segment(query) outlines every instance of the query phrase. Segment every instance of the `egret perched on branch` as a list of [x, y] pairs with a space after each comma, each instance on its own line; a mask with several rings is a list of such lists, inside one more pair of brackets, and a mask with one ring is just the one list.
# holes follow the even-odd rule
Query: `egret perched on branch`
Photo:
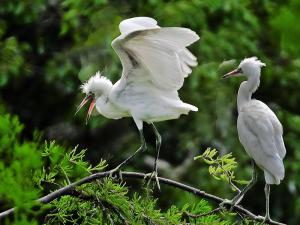
[[283, 135], [283, 129], [281, 123], [271, 109], [267, 105], [260, 101], [255, 99], [251, 99], [252, 94], [256, 91], [259, 86], [260, 82], [261, 67], [266, 65], [256, 58], [258, 57], [251, 57], [243, 60], [238, 67], [238, 68], [224, 75], [223, 78], [241, 76], [247, 76], [247, 81], [242, 82], [239, 88], [237, 100], [238, 114], [237, 127], [239, 139], [248, 154], [252, 158], [253, 172], [251, 182], [237, 195], [229, 202], [234, 205], [238, 203], [246, 192], [253, 186], [256, 181], [256, 171], [255, 164], [264, 171], [265, 182], [266, 210], [265, 221], [271, 221], [269, 211], [269, 204], [270, 184], [279, 184], [284, 177], [285, 171], [283, 163], [283, 158], [285, 157], [286, 151], [282, 135]]
[[87, 95], [78, 107], [77, 112], [85, 104], [89, 101], [91, 101], [87, 116], [87, 121], [95, 105], [97, 111], [104, 116], [111, 119], [119, 119], [125, 117], [132, 117], [139, 131], [142, 144], [140, 148], [131, 156], [121, 163], [116, 169], [119, 169], [139, 152], [146, 149], [146, 144], [143, 133], [143, 121], [152, 125], [156, 138], [156, 148], [157, 154], [154, 165], [154, 172], [150, 175], [155, 177], [159, 188], [157, 176], [157, 160], [159, 156], [161, 141], [161, 137], [153, 123], [155, 122], [175, 119], [179, 118], [181, 114], [188, 114], [189, 111], [198, 111], [197, 107], [183, 102], [180, 99], [177, 91], [183, 86], [184, 80], [192, 71], [191, 68], [197, 65], [196, 58], [186, 47], [197, 41], [199, 37], [196, 33], [187, 28], [175, 27], [161, 27], [157, 25], [157, 21], [148, 17], [137, 17], [128, 19], [122, 21], [119, 26], [121, 34], [112, 43], [112, 47], [120, 58], [123, 68], [121, 78], [114, 84], [109, 80], [98, 72], [82, 85], [82, 91]]

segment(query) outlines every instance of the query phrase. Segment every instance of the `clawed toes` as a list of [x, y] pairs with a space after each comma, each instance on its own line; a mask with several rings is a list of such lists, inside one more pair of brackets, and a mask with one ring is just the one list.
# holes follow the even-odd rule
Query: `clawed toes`
[[122, 181], [123, 180], [122, 173], [121, 169], [118, 167], [115, 168], [109, 171], [109, 177], [114, 178], [115, 178]]
[[225, 200], [219, 204], [220, 207], [224, 207], [226, 205], [231, 205], [232, 203], [232, 201], [227, 199], [223, 199]]
[[161, 190], [159, 181], [158, 177], [158, 173], [155, 171], [151, 172], [153, 173], [149, 173], [144, 176], [144, 179], [148, 179], [147, 185], [148, 187], [150, 183], [153, 178], [155, 178], [155, 180], [157, 187], [159, 191]]
[[259, 216], [263, 218], [262, 219], [263, 223], [272, 224], [275, 222], [271, 219], [272, 218], [265, 216], [266, 217]]
[[219, 207], [226, 209], [227, 209], [226, 205], [230, 205], [229, 211], [232, 211], [234, 207], [236, 204], [235, 202], [231, 200], [226, 199], [218, 205], [221, 206]]

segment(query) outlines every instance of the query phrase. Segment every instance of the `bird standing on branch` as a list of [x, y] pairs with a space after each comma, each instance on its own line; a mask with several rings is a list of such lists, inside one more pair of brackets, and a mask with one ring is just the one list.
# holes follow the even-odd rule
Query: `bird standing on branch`
[[[131, 156], [121, 163], [115, 170], [119, 170], [121, 166], [125, 164], [134, 157], [137, 153], [146, 149], [146, 144], [143, 133], [143, 121], [152, 125], [156, 138], [156, 148], [157, 154], [154, 165], [154, 170], [151, 175], [157, 177], [157, 160], [159, 156], [161, 141], [161, 137], [153, 123], [155, 122], [175, 119], [179, 118], [181, 114], [188, 114], [189, 111], [198, 111], [197, 107], [183, 102], [180, 99], [177, 91], [183, 86], [184, 80], [192, 71], [191, 68], [197, 65], [196, 58], [186, 47], [197, 41], [199, 37], [196, 33], [187, 28], [175, 27], [161, 27], [157, 25], [157, 21], [148, 17], [137, 17], [123, 20], [119, 26], [121, 35], [112, 42], [112, 47], [118, 55], [124, 68], [120, 79], [114, 84], [109, 80], [101, 75], [99, 72], [82, 85], [82, 91], [87, 95], [78, 107], [77, 112], [85, 104], [89, 101], [91, 101], [87, 116], [87, 121], [95, 105], [97, 111], [104, 116], [111, 119], [119, 119], [125, 117], [132, 117], [139, 131], [142, 144], [140, 148]], [[156, 180], [159, 189], [158, 178]]]
[[285, 171], [283, 163], [283, 158], [285, 157], [286, 151], [282, 135], [283, 135], [283, 129], [281, 123], [271, 109], [264, 103], [255, 99], [251, 99], [252, 94], [256, 91], [259, 86], [260, 82], [261, 67], [266, 65], [255, 57], [243, 59], [238, 68], [224, 75], [222, 78], [242, 76], [246, 76], [248, 80], [241, 83], [239, 88], [237, 100], [238, 114], [237, 127], [239, 139], [247, 153], [252, 158], [253, 172], [251, 182], [236, 196], [230, 201], [224, 203], [229, 203], [233, 205], [237, 204], [242, 199], [244, 194], [256, 183], [256, 168], [255, 164], [264, 171], [265, 182], [266, 210], [265, 221], [270, 221], [269, 204], [270, 184], [279, 184], [284, 177]]

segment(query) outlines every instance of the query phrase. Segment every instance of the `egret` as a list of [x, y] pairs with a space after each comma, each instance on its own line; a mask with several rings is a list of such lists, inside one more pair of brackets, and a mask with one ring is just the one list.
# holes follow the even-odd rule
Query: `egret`
[[269, 205], [270, 185], [274, 184], [278, 185], [284, 177], [285, 171], [283, 162], [286, 152], [285, 146], [282, 135], [283, 135], [283, 129], [280, 122], [272, 110], [267, 105], [260, 101], [252, 98], [252, 94], [256, 91], [260, 83], [261, 67], [266, 65], [255, 57], [243, 59], [238, 67], [238, 68], [224, 75], [223, 78], [242, 76], [246, 76], [248, 80], [242, 82], [238, 91], [237, 104], [238, 112], [237, 127], [239, 139], [245, 150], [251, 158], [253, 169], [252, 179], [249, 184], [237, 195], [229, 202], [233, 205], [237, 204], [242, 199], [244, 194], [255, 184], [257, 175], [256, 174], [256, 165], [263, 170], [266, 184], [264, 189], [266, 198], [266, 214], [264, 220], [266, 221], [270, 221]]
[[112, 47], [120, 58], [123, 69], [121, 78], [114, 84], [109, 80], [98, 72], [81, 86], [83, 92], [86, 96], [78, 107], [77, 111], [90, 100], [91, 102], [88, 112], [86, 121], [88, 120], [95, 105], [98, 112], [105, 117], [112, 119], [119, 119], [125, 117], [132, 117], [139, 131], [142, 145], [135, 152], [135, 153], [122, 162], [115, 170], [119, 170], [122, 166], [134, 157], [139, 152], [146, 150], [146, 144], [143, 132], [143, 122], [151, 124], [156, 138], [156, 149], [157, 153], [154, 164], [154, 169], [150, 177], [155, 176], [158, 188], [160, 188], [157, 177], [157, 161], [159, 157], [161, 142], [161, 136], [153, 123], [156, 122], [180, 118], [180, 114], [187, 114], [191, 111], [198, 111], [197, 107], [183, 102], [179, 98], [178, 91], [183, 85], [185, 79], [192, 71], [191, 67], [197, 66], [197, 59], [186, 47], [197, 41], [199, 37], [195, 32], [187, 28], [177, 27], [161, 27], [157, 25], [157, 21], [152, 18], [146, 17], [137, 17], [128, 19], [122, 21], [119, 26], [121, 34], [117, 38], [112, 41]]

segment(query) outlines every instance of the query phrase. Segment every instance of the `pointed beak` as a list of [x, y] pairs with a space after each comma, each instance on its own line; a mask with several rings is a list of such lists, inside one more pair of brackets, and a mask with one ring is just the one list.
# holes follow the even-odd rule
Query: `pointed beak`
[[91, 101], [87, 115], [86, 120], [86, 125], [88, 121], [95, 105], [95, 100], [93, 96], [91, 95], [87, 95], [82, 101], [78, 107], [77, 108], [75, 115], [79, 112], [82, 107], [89, 101], [91, 100]]
[[78, 106], [76, 111], [75, 114], [76, 115], [85, 104], [91, 99], [92, 99], [92, 96], [91, 95], [87, 95], [82, 101], [79, 106]]
[[241, 75], [241, 73], [240, 69], [236, 69], [222, 76], [223, 79], [226, 78], [239, 75], [240, 73]]
[[92, 96], [92, 100], [90, 104], [88, 112], [86, 118], [86, 126], [87, 124], [89, 119], [95, 105], [95, 100]]

